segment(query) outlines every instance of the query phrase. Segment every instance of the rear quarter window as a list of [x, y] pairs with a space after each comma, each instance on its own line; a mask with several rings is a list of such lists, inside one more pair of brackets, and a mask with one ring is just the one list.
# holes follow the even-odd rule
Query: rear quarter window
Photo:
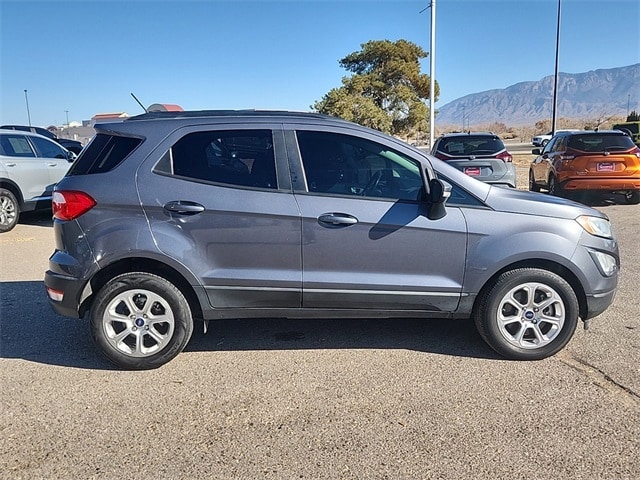
[[69, 170], [68, 175], [79, 175], [103, 173], [113, 170], [121, 163], [142, 143], [142, 139], [130, 137], [101, 134], [97, 134], [82, 152]]

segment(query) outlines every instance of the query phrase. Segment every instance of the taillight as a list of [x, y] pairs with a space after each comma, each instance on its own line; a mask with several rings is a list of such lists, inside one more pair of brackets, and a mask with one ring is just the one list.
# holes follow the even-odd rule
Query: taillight
[[634, 149], [632, 149], [630, 153], [635, 155], [638, 158], [640, 158], [640, 148], [636, 146]]
[[512, 161], [512, 155], [506, 150], [496, 155], [496, 158], [498, 158], [502, 160], [507, 163], [511, 163]]
[[58, 191], [54, 191], [52, 198], [52, 208], [54, 218], [65, 221], [73, 220], [85, 213], [96, 205], [96, 201], [89, 195], [83, 192], [77, 191], [71, 191], [62, 190]]

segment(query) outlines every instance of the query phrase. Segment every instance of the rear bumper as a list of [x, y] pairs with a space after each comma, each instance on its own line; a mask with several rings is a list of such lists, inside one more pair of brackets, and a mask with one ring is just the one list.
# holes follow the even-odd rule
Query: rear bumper
[[[74, 318], [81, 318], [79, 309], [81, 302], [80, 298], [82, 291], [82, 287], [77, 278], [59, 274], [49, 270], [45, 272], [44, 282], [50, 304], [52, 308], [57, 314]], [[61, 300], [54, 300], [55, 296], [61, 296]]]
[[640, 177], [624, 178], [609, 178], [595, 177], [593, 178], [572, 178], [562, 181], [561, 185], [564, 190], [582, 190], [605, 191], [627, 191], [640, 190]]

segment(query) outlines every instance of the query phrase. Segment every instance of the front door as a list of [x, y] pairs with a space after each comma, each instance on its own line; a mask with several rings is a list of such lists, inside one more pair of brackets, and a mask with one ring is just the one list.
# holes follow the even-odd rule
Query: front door
[[306, 177], [307, 191], [295, 194], [302, 216], [303, 290], [303, 306], [312, 308], [339, 309], [411, 310], [449, 313], [457, 308], [462, 288], [467, 237], [465, 220], [458, 208], [448, 208], [445, 218], [430, 221], [425, 215], [425, 203], [420, 200], [423, 183], [420, 162], [377, 142], [345, 134], [299, 130], [295, 132]]

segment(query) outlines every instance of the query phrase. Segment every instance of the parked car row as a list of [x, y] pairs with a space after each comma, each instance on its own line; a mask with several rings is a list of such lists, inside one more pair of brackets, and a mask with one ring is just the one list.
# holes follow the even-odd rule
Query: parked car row
[[51, 209], [52, 192], [55, 185], [67, 172], [75, 155], [57, 143], [43, 136], [34, 133], [16, 130], [0, 130], [0, 232], [6, 232], [14, 228], [22, 211]]
[[70, 151], [77, 155], [81, 152], [83, 146], [80, 141], [57, 137], [53, 132], [41, 127], [18, 125], [5, 125], [0, 127], [2, 129], [24, 131], [36, 133], [52, 140], [58, 143]]
[[[495, 351], [511, 359], [532, 360], [556, 354], [571, 338], [580, 318], [587, 321], [603, 312], [613, 300], [618, 283], [619, 251], [606, 214], [569, 200], [484, 183], [458, 169], [397, 139], [349, 122], [318, 114], [257, 111], [212, 111], [204, 112], [153, 112], [116, 123], [96, 125], [97, 134], [53, 191], [55, 247], [44, 280], [50, 303], [58, 314], [89, 318], [91, 333], [99, 350], [120, 368], [153, 369], [176, 357], [189, 341], [196, 319], [204, 323], [221, 318], [393, 318], [402, 317], [473, 318], [480, 334]], [[494, 135], [454, 137], [451, 150], [440, 140], [435, 150], [455, 157], [468, 144], [476, 149], [474, 156], [510, 163]]]

